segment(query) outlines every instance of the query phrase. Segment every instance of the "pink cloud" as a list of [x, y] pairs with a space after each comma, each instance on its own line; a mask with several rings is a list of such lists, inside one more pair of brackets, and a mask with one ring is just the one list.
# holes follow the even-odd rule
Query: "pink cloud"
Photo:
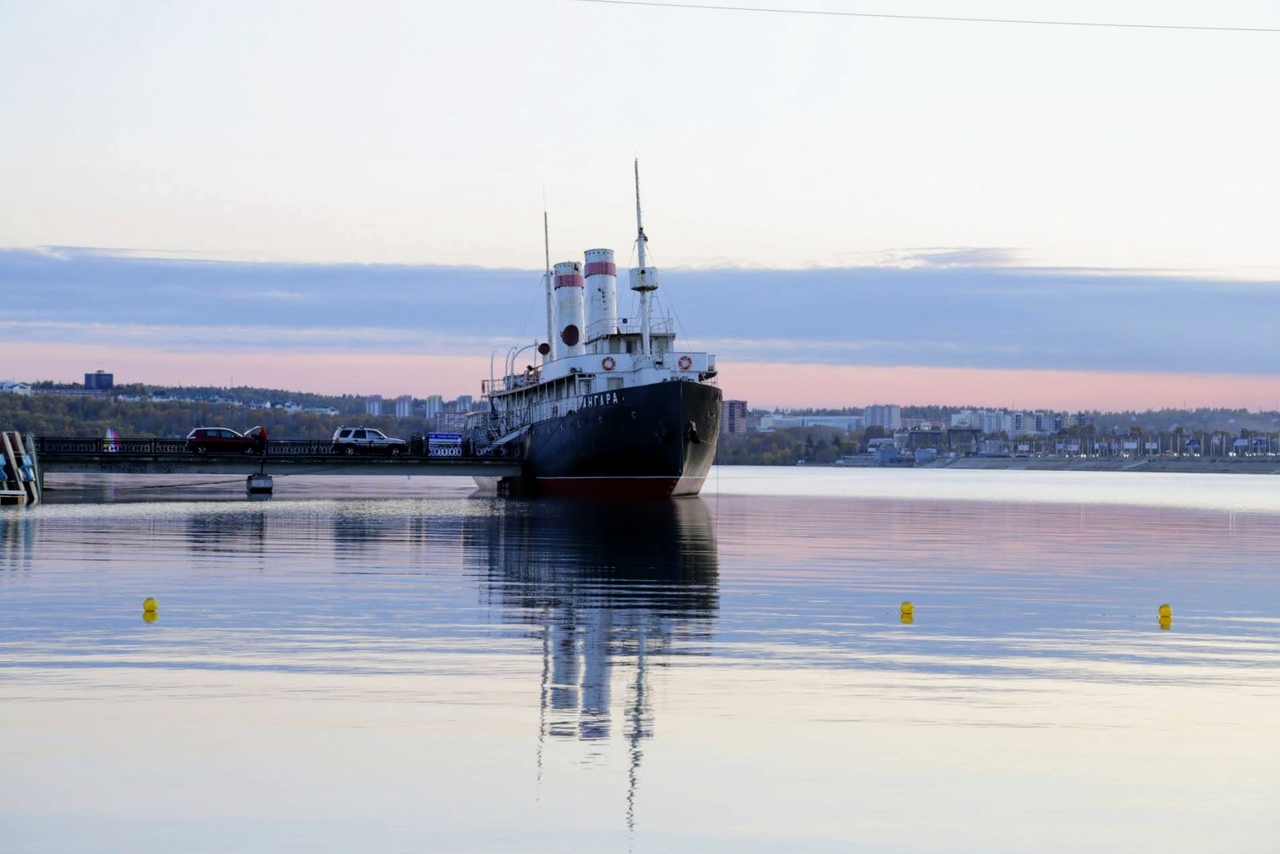
[[[802, 364], [720, 362], [720, 384], [726, 396], [763, 407], [847, 407], [876, 403], [966, 405], [1030, 409], [1036, 408], [1121, 410], [1172, 407], [1245, 407], [1253, 409], [1280, 409], [1280, 377], [1203, 374], [849, 366]], [[489, 376], [488, 356], [442, 356], [353, 353], [277, 352], [177, 353], [76, 344], [54, 346], [0, 343], [0, 358], [8, 367], [6, 379], [81, 381], [84, 374], [100, 368], [114, 373], [118, 383], [139, 382], [162, 385], [245, 385], [329, 394], [442, 395], [447, 399], [464, 394], [479, 395], [481, 381]]]
[[766, 363], [720, 363], [721, 385], [727, 398], [744, 399], [756, 407], [849, 407], [874, 403], [968, 405], [1024, 409], [1109, 410], [1212, 407], [1280, 409], [1280, 378], [1221, 374], [1163, 374], [1159, 373], [805, 365]]
[[464, 394], [479, 395], [481, 380], [489, 377], [489, 357], [440, 357], [389, 354], [292, 352], [280, 351], [208, 353], [175, 353], [138, 349], [123, 349], [93, 345], [36, 345], [0, 344], [0, 356], [16, 379], [82, 382], [84, 374], [99, 369], [114, 373], [117, 384], [138, 382], [159, 385], [251, 386], [327, 394], [442, 395], [447, 399]]

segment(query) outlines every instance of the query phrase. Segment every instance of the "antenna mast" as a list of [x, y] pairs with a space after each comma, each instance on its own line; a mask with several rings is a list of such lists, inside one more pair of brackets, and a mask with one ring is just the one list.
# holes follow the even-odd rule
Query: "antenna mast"
[[549, 257], [549, 229], [547, 212], [544, 207], [544, 249], [545, 265], [544, 280], [546, 299], [547, 335], [546, 341], [550, 350], [543, 361], [554, 361], [556, 357], [556, 344], [554, 334], [554, 320], [552, 290], [552, 275]]
[[638, 161], [637, 157], [635, 164], [636, 207], [638, 235], [637, 239], [638, 269], [632, 271], [632, 282], [631, 289], [639, 293], [641, 302], [642, 338], [642, 351], [645, 356], [651, 356], [651, 346], [650, 293], [658, 288], [656, 271], [648, 268], [646, 262], [646, 251], [647, 238], [643, 229], [640, 196]]

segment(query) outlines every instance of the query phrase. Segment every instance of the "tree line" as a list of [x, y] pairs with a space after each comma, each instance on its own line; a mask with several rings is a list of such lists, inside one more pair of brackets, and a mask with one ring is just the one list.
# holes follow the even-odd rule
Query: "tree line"
[[194, 428], [204, 426], [226, 427], [243, 432], [253, 426], [265, 426], [270, 437], [281, 439], [328, 439], [338, 427], [358, 424], [377, 428], [390, 435], [407, 438], [414, 432], [428, 432], [432, 425], [422, 416], [398, 418], [392, 415], [372, 416], [363, 413], [363, 398], [359, 399], [361, 410], [333, 416], [315, 412], [257, 409], [233, 404], [198, 401], [122, 401], [113, 396], [68, 396], [45, 394], [21, 395], [0, 393], [0, 428], [43, 437], [92, 438], [105, 436], [109, 428], [121, 438], [183, 438]]
[[869, 439], [885, 435], [883, 428], [871, 427], [859, 434], [852, 434], [835, 427], [814, 426], [810, 427], [790, 427], [767, 432], [752, 432], [722, 435], [719, 440], [715, 462], [718, 465], [795, 465], [803, 460], [807, 464], [831, 464], [843, 457], [856, 454], [866, 447]]

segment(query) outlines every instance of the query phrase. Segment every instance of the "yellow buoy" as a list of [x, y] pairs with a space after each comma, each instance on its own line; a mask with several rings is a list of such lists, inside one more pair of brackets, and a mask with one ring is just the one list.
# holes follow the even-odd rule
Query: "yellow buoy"
[[1172, 623], [1172, 618], [1167, 616], [1161, 616], [1158, 621], [1161, 630], [1170, 630]]
[[914, 623], [914, 617], [912, 613], [903, 612], [900, 616], [901, 623], [908, 625]]
[[1162, 618], [1171, 618], [1172, 614], [1172, 607], [1168, 604], [1161, 604], [1158, 609], [1159, 616]]
[[902, 615], [912, 615], [914, 612], [914, 605], [909, 601], [904, 601], [899, 608]]
[[157, 612], [153, 610], [154, 611], [144, 611], [141, 618], [147, 623], [153, 623], [157, 620], [158, 616]]
[[148, 596], [143, 603], [143, 612], [156, 612], [158, 609], [158, 605], [156, 599]]

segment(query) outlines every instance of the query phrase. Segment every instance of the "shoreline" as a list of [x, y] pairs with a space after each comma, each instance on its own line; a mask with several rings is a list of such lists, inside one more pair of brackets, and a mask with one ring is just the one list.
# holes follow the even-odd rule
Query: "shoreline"
[[[917, 467], [931, 469], [1065, 471], [1142, 472], [1280, 475], [1280, 457], [1208, 458], [1170, 458], [1152, 457], [1140, 458], [1108, 457], [1104, 458], [1088, 457], [972, 457], [941, 458]], [[867, 467], [876, 467], [874, 460], [868, 460]], [[883, 468], [903, 467], [890, 465]]]

